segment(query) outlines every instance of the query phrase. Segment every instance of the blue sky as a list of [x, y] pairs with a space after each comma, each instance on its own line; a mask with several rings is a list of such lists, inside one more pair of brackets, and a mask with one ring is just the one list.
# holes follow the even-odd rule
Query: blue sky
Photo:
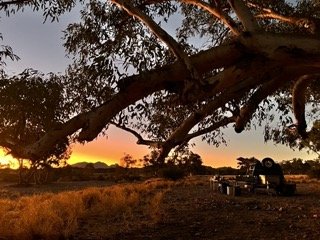
[[[40, 13], [27, 11], [13, 15], [9, 18], [2, 16], [0, 20], [1, 31], [4, 38], [2, 44], [6, 44], [11, 45], [14, 51], [22, 59], [18, 62], [7, 62], [6, 71], [9, 73], [19, 73], [24, 69], [30, 67], [41, 71], [45, 73], [50, 72], [63, 72], [67, 65], [71, 60], [67, 58], [63, 48], [62, 32], [68, 24], [78, 18], [77, 11], [63, 15], [58, 22], [51, 23], [50, 21], [43, 23], [43, 18]], [[265, 144], [262, 135], [262, 129], [254, 130], [237, 135], [231, 127], [225, 131], [228, 142], [228, 147], [222, 146], [218, 148], [202, 143], [199, 138], [195, 139], [196, 146], [193, 151], [201, 155], [206, 165], [217, 166], [236, 166], [236, 158], [241, 156], [244, 157], [254, 157], [261, 159], [267, 156], [274, 158], [276, 160], [286, 160], [294, 158], [312, 159], [317, 158], [315, 154], [309, 155], [304, 151], [293, 151], [287, 147], [278, 145], [276, 146], [272, 143]], [[108, 139], [101, 138], [85, 146], [77, 145], [74, 151], [75, 156], [78, 154], [86, 155], [86, 160], [99, 161], [107, 160], [108, 163], [119, 160], [126, 153], [132, 154], [139, 159], [149, 151], [146, 147], [136, 146], [134, 137], [112, 127]], [[118, 153], [114, 153], [113, 149], [119, 149]]]

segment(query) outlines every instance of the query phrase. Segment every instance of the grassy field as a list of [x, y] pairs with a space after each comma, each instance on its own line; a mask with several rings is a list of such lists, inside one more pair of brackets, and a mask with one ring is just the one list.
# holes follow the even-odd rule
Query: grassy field
[[201, 177], [190, 177], [176, 182], [159, 179], [152, 179], [145, 182], [126, 184], [110, 185], [97, 182], [69, 183], [60, 183], [43, 186], [25, 188], [9, 187], [1, 186], [0, 191], [0, 239], [167, 239], [320, 239], [320, 182], [301, 176], [291, 176], [289, 179], [297, 182], [298, 191], [296, 196], [286, 197], [252, 194], [244, 193], [237, 197], [233, 197], [210, 191], [208, 176]]
[[[111, 220], [123, 224], [123, 228], [135, 221], [135, 214], [139, 214], [139, 216], [145, 218], [145, 221], [150, 223], [156, 221], [160, 210], [160, 203], [165, 192], [169, 190], [173, 182], [163, 181], [155, 181], [147, 183], [114, 185], [107, 187], [89, 187], [82, 190], [67, 191], [63, 191], [59, 193], [48, 193], [49, 189], [47, 185], [45, 188], [38, 187], [35, 189], [30, 188], [26, 189], [10, 188], [2, 189], [0, 193], [2, 197], [0, 201], [0, 238], [9, 239], [33, 239], [37, 238], [48, 239], [57, 239], [74, 237], [80, 231], [84, 221], [97, 217]], [[57, 191], [56, 186], [53, 190]]]

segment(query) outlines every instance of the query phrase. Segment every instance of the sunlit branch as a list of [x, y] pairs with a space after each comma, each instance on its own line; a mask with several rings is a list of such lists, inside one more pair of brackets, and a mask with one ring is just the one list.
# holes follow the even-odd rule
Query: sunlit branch
[[303, 18], [289, 17], [277, 14], [273, 12], [269, 12], [271, 13], [265, 13], [257, 15], [256, 17], [261, 18], [266, 18], [275, 19], [284, 22], [292, 24], [297, 26], [300, 27], [306, 28], [308, 30], [312, 33], [315, 33], [317, 27], [316, 26], [315, 22], [309, 19], [305, 18]]
[[[14, 156], [14, 154], [17, 150], [18, 152], [22, 146], [21, 145], [16, 143], [14, 140], [8, 138], [4, 136], [0, 138], [0, 149], [5, 149], [6, 155], [10, 155]], [[26, 157], [21, 157], [24, 158]]]
[[[281, 66], [286, 66], [287, 70], [284, 74], [293, 74], [292, 80], [305, 74], [318, 73], [320, 66], [320, 60], [315, 58], [309, 58], [309, 54], [320, 54], [320, 45], [319, 40], [308, 37], [298, 37], [290, 35], [262, 34], [253, 33], [251, 37], [244, 38], [241, 44], [237, 42], [230, 43], [209, 49], [190, 56], [190, 62], [201, 75], [216, 69], [224, 69], [224, 71], [214, 76], [211, 83], [212, 89], [208, 89], [208, 97], [215, 97], [213, 101], [201, 110], [190, 115], [172, 135], [164, 145], [165, 152], [170, 151], [174, 143], [184, 139], [192, 128], [219, 107], [232, 100], [241, 98], [249, 90], [272, 79], [278, 71], [282, 71]], [[177, 61], [171, 64], [128, 77], [119, 80], [119, 92], [103, 104], [90, 111], [82, 113], [62, 124], [57, 128], [47, 132], [37, 141], [26, 147], [22, 146], [14, 153], [20, 157], [33, 159], [41, 157], [64, 138], [77, 133], [79, 141], [92, 141], [118, 113], [132, 104], [160, 90], [167, 90], [172, 85], [185, 81], [189, 74], [181, 61]], [[251, 56], [263, 55], [260, 60]], [[297, 48], [300, 55], [296, 58]], [[255, 54], [247, 54], [248, 51]], [[267, 56], [272, 60], [266, 60]], [[305, 56], [308, 56], [308, 61]]]
[[203, 1], [199, 0], [181, 0], [182, 2], [194, 5], [203, 9], [207, 11], [214, 16], [219, 19], [222, 23], [228, 27], [233, 34], [237, 36], [240, 35], [237, 25], [233, 19], [222, 11], [222, 9], [217, 8], [219, 7], [214, 7], [211, 5]]
[[256, 15], [257, 18], [265, 18], [274, 19], [294, 25], [308, 29], [309, 31], [313, 33], [316, 31], [317, 27], [316, 22], [315, 24], [315, 19], [305, 18], [289, 16], [287, 16], [280, 14], [269, 8], [262, 8], [258, 5], [250, 3], [248, 4], [265, 12]]
[[260, 28], [255, 18], [248, 7], [247, 6], [242, 0], [228, 0], [229, 3], [231, 7], [234, 11], [237, 16], [245, 29], [245, 31], [254, 32], [256, 32], [260, 30]]

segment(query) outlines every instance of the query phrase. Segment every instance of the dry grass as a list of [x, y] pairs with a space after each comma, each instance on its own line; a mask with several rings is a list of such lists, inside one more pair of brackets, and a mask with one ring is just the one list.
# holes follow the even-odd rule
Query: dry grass
[[209, 187], [209, 180], [211, 176], [212, 175], [199, 175], [197, 176], [190, 176], [186, 178], [182, 181], [175, 182], [177, 183], [175, 184], [182, 185], [185, 187], [192, 186], [204, 186], [208, 185]]
[[288, 181], [294, 182], [297, 183], [318, 183], [320, 182], [319, 180], [314, 178], [310, 178], [308, 175], [298, 174], [296, 175], [285, 175], [285, 179]]
[[15, 200], [10, 198], [10, 192], [3, 192], [5, 196], [0, 201], [0, 239], [72, 239], [76, 240], [99, 239], [119, 239], [123, 240], [140, 239], [149, 239], [160, 240], [169, 238], [174, 239], [288, 239], [296, 240], [305, 239], [319, 239], [320, 233], [319, 226], [320, 212], [319, 208], [320, 190], [320, 183], [297, 176], [293, 177], [298, 181], [309, 181], [305, 183], [297, 183], [297, 195], [290, 197], [243, 193], [238, 197], [233, 197], [215, 192], [210, 189], [208, 176], [197, 176], [188, 178], [175, 182], [165, 181], [161, 179], [154, 179], [140, 184], [125, 184], [106, 187], [93, 187], [76, 191], [53, 194], [43, 194], [31, 197], [16, 196]]
[[93, 217], [103, 219], [109, 219], [114, 222], [121, 222], [125, 226], [135, 222], [137, 217], [135, 213], [144, 213], [144, 217], [152, 221], [158, 221], [161, 216], [161, 202], [165, 193], [171, 186], [172, 182], [162, 180], [147, 183], [118, 185], [101, 188], [90, 188], [79, 191], [73, 191], [50, 194], [49, 193], [13, 199], [5, 198], [0, 199], [0, 239], [54, 239], [69, 238], [75, 235], [79, 230], [81, 219], [89, 219]]
[[73, 233], [77, 227], [77, 222], [83, 211], [81, 200], [77, 197], [75, 192], [56, 194], [58, 195], [48, 194], [39, 195], [32, 197], [23, 197], [17, 200], [0, 200], [0, 236], [15, 239], [30, 239], [38, 237], [42, 237], [47, 239], [51, 238], [56, 239], [60, 237], [66, 237]]

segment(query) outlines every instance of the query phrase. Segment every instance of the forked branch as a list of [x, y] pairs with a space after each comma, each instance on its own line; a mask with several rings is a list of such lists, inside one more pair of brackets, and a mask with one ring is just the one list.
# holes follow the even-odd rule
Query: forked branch
[[229, 124], [235, 121], [235, 117], [233, 116], [229, 117], [225, 117], [220, 120], [220, 121], [212, 123], [209, 127], [205, 128], [189, 134], [185, 137], [185, 141], [189, 141], [194, 138], [202, 135], [213, 131], [218, 129], [221, 127], [227, 126]]
[[[181, 134], [180, 136], [170, 137], [169, 139], [162, 143], [158, 158], [159, 163], [160, 162], [164, 162], [165, 159], [173, 148], [187, 143], [192, 139], [194, 138], [213, 131], [218, 129], [219, 128], [227, 125], [230, 123], [234, 122], [234, 118], [232, 117], [226, 117], [221, 120], [217, 122], [213, 123], [208, 127], [200, 130], [193, 133], [187, 134], [188, 130], [185, 131], [185, 134]], [[193, 115], [188, 119], [192, 121], [193, 121], [194, 115]], [[199, 121], [195, 120], [194, 125], [196, 125]]]

